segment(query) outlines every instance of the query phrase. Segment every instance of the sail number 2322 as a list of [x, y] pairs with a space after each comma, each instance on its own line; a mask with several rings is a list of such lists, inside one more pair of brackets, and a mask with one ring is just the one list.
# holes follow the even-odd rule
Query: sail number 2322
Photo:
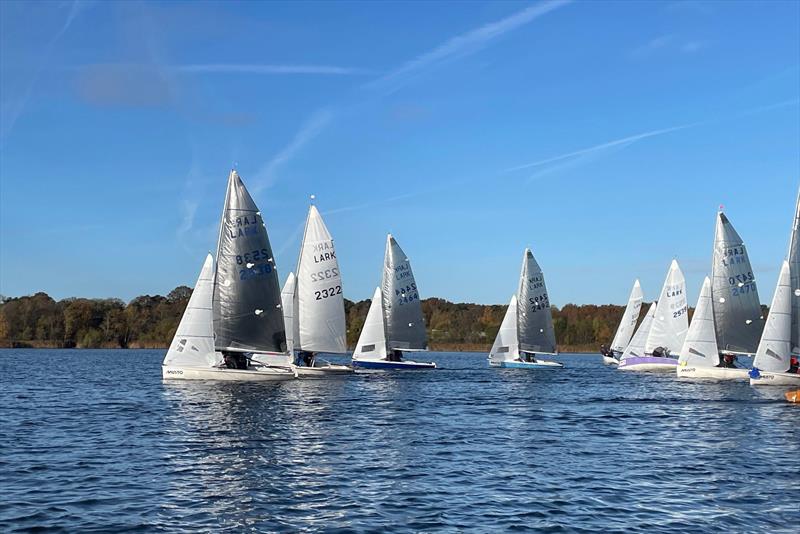
[[315, 300], [320, 300], [336, 295], [341, 294], [341, 287], [342, 286], [338, 285], [333, 287], [324, 289], [320, 291], [315, 291]]

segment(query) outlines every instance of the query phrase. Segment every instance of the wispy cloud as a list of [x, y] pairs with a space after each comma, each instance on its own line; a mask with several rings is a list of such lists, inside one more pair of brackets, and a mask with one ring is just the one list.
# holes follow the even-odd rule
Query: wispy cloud
[[266, 74], [270, 75], [291, 74], [324, 75], [359, 75], [372, 74], [369, 70], [347, 67], [323, 65], [311, 65], [305, 64], [293, 65], [271, 64], [191, 64], [187, 65], [177, 65], [170, 67], [179, 72], [188, 73], [216, 73], [223, 74], [227, 73], [248, 74]]
[[571, 0], [552, 0], [539, 3], [517, 12], [503, 19], [482, 26], [451, 38], [434, 49], [421, 54], [405, 63], [398, 68], [371, 82], [365, 84], [365, 88], [391, 93], [399, 89], [423, 71], [433, 68], [453, 59], [465, 56], [475, 52], [485, 47], [492, 41], [535, 20], [542, 16], [568, 4]]
[[334, 114], [332, 110], [328, 108], [323, 108], [312, 114], [303, 124], [290, 143], [277, 154], [265, 165], [261, 169], [255, 176], [255, 181], [254, 194], [273, 184], [276, 177], [276, 171], [302, 149], [305, 145], [318, 136], [321, 131], [330, 123], [333, 118]]

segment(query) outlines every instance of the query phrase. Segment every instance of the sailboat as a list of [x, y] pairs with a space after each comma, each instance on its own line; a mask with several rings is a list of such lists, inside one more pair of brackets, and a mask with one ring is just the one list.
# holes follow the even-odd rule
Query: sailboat
[[639, 316], [643, 299], [643, 295], [639, 281], [637, 278], [632, 289], [623, 315], [610, 348], [614, 357], [603, 354], [603, 363], [607, 365], [618, 365], [619, 359], [633, 336]]
[[625, 350], [620, 360], [618, 369], [623, 370], [648, 371], [665, 371], [672, 370], [678, 363], [677, 357], [671, 354], [676, 353], [682, 348], [688, 328], [687, 314], [688, 310], [685, 286], [685, 279], [677, 261], [673, 259], [658, 300], [655, 306], [654, 312], [644, 346], [643, 356], [638, 350], [634, 351]]
[[373, 369], [436, 369], [435, 363], [404, 360], [403, 354], [407, 352], [419, 352], [427, 350], [427, 335], [417, 286], [409, 260], [394, 238], [390, 233], [387, 237], [381, 286], [375, 290], [363, 328], [352, 357], [354, 368]]
[[708, 276], [704, 280], [692, 320], [685, 341], [678, 358], [679, 362], [676, 373], [679, 378], [705, 378], [743, 380], [747, 379], [747, 369], [722, 366], [719, 361], [712, 300], [712, 283]]
[[525, 249], [517, 294], [513, 295], [489, 355], [489, 365], [493, 367], [537, 369], [555, 369], [563, 367], [562, 363], [536, 359], [535, 354], [557, 354], [556, 343], [549, 300], [543, 274], [530, 249]]
[[753, 363], [753, 368], [749, 373], [751, 385], [800, 386], [800, 372], [789, 372], [792, 352], [792, 300], [791, 273], [789, 261], [784, 260], [761, 339]]
[[274, 366], [261, 360], [287, 352], [278, 281], [271, 249], [261, 215], [237, 173], [234, 169], [229, 176], [218, 241], [216, 270], [210, 253], [205, 262], [192, 296], [163, 363], [162, 374], [164, 378], [264, 381], [294, 379], [298, 374], [290, 367]]
[[281, 293], [288, 354], [287, 363], [294, 364], [300, 377], [319, 377], [331, 374], [353, 373], [353, 367], [332, 364], [316, 356], [318, 352], [343, 354], [347, 351], [344, 301], [340, 270], [333, 240], [316, 206], [312, 204], [309, 209], [298, 262], [297, 275], [290, 273]]
[[755, 354], [764, 325], [755, 279], [747, 251], [742, 239], [723, 212], [719, 210], [716, 222], [712, 269], [712, 286], [711, 291], [716, 340], [720, 354], [719, 363], [724, 361], [733, 362], [736, 355], [750, 355]]

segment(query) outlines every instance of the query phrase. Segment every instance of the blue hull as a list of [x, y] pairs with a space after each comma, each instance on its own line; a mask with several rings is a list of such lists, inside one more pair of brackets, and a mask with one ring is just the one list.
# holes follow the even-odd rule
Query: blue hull
[[436, 363], [418, 362], [407, 361], [403, 362], [377, 361], [365, 361], [353, 360], [352, 363], [353, 367], [357, 369], [368, 369], [391, 370], [419, 370], [436, 369]]

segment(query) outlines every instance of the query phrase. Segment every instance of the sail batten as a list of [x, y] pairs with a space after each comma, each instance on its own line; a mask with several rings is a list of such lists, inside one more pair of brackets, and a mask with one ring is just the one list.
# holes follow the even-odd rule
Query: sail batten
[[296, 284], [295, 310], [297, 325], [296, 349], [313, 352], [342, 353], [346, 352], [346, 334], [344, 300], [341, 275], [333, 239], [316, 207], [311, 205], [308, 212], [298, 265]]
[[406, 349], [427, 350], [427, 334], [417, 284], [408, 258], [390, 233], [387, 238], [381, 287], [383, 316], [387, 346], [388, 350], [401, 350]]
[[634, 333], [639, 316], [643, 299], [643, 295], [639, 281], [637, 278], [632, 289], [623, 315], [611, 345], [611, 350], [619, 353], [623, 352], [629, 343]]
[[281, 292], [272, 251], [261, 213], [237, 173], [234, 169], [229, 176], [218, 241], [217, 262], [213, 294], [214, 328], [217, 350], [224, 350], [281, 353], [286, 351], [285, 329], [281, 307]]
[[723, 352], [754, 354], [757, 348], [764, 324], [757, 289], [755, 276], [743, 241], [724, 213], [720, 211], [717, 216], [712, 267], [712, 301], [718, 349]]
[[517, 338], [519, 346], [519, 350], [537, 353], [556, 353], [556, 342], [549, 299], [542, 270], [532, 253], [530, 249], [526, 249], [524, 254], [520, 277], [517, 304]]

